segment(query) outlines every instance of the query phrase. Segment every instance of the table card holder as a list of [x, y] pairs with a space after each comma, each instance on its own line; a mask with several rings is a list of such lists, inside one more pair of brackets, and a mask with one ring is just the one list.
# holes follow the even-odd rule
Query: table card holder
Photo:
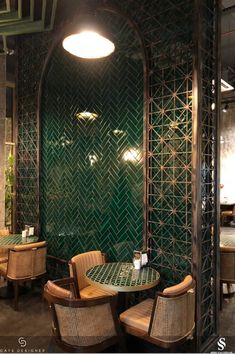
[[34, 234], [34, 228], [32, 225], [30, 228], [29, 226], [29, 231], [28, 236], [33, 236]]
[[141, 251], [134, 250], [133, 264], [135, 269], [141, 269], [141, 267], [146, 266], [148, 262], [148, 257], [147, 250], [143, 250]]
[[133, 264], [135, 269], [140, 270], [142, 265], [141, 262], [141, 251], [136, 251], [135, 249], [133, 259]]
[[22, 237], [23, 239], [27, 237], [27, 230], [22, 230]]
[[26, 236], [34, 236], [34, 227], [31, 225], [25, 225], [25, 230], [23, 231], [26, 231]]
[[148, 263], [148, 254], [147, 250], [143, 250], [142, 252], [141, 250], [141, 262], [142, 266], [146, 266]]

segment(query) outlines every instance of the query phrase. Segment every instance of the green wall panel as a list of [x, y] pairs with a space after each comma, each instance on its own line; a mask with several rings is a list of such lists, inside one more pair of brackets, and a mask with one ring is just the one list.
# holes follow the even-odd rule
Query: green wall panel
[[[144, 91], [143, 62], [141, 56], [134, 57], [134, 52], [123, 53], [117, 44], [116, 52], [110, 57], [91, 62], [77, 59], [64, 51], [60, 42], [53, 53], [45, 75], [42, 92], [41, 125], [41, 224], [42, 237], [49, 241], [49, 253], [67, 259], [76, 254], [94, 249], [100, 249], [108, 253], [111, 260], [131, 260], [133, 249], [142, 247], [143, 241], [143, 124]], [[138, 46], [133, 30], [127, 27], [123, 20], [114, 18], [110, 24], [114, 24], [120, 39], [124, 34], [132, 43], [135, 51]], [[98, 116], [95, 120], [77, 119], [76, 113], [84, 111], [95, 112]], [[134, 161], [127, 160], [134, 157]]]

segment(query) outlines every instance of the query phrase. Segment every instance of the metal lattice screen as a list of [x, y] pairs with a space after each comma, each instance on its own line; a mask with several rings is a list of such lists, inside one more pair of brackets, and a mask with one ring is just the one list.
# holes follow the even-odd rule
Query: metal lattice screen
[[[95, 249], [106, 251], [111, 260], [132, 260], [133, 249], [142, 247], [143, 241], [143, 82], [143, 60], [139, 55], [138, 44], [132, 29], [121, 19], [109, 15], [110, 26], [116, 29], [121, 44], [126, 36], [134, 49], [127, 52], [117, 45], [116, 51], [112, 56], [105, 59], [89, 62], [73, 57], [62, 49], [60, 42], [52, 55], [45, 78], [42, 93], [41, 124], [42, 139], [41, 148], [41, 225], [42, 237], [49, 240], [49, 253], [66, 259], [76, 254]], [[83, 111], [94, 112], [98, 116], [94, 119], [76, 118], [76, 114]]]
[[38, 108], [38, 93], [41, 74], [45, 58], [52, 38], [47, 35], [41, 34], [36, 36], [37, 41], [31, 34], [20, 38], [18, 42], [18, 108], [18, 124], [16, 132], [17, 151], [16, 160], [16, 220], [17, 230], [20, 231], [24, 228], [25, 224], [33, 224], [38, 230], [39, 204], [39, 148], [38, 144], [39, 138], [39, 132], [37, 112]]
[[198, 303], [198, 347], [205, 347], [208, 338], [216, 334], [218, 330], [218, 300], [217, 296], [219, 288], [218, 269], [218, 256], [219, 240], [217, 219], [218, 211], [217, 206], [219, 197], [218, 192], [218, 159], [217, 152], [219, 141], [217, 132], [219, 109], [217, 104], [220, 90], [218, 75], [219, 65], [217, 55], [219, 36], [218, 30], [219, 2], [211, 0], [212, 1], [196, 1], [198, 11], [197, 48], [201, 63], [195, 61], [195, 80], [198, 80], [198, 89], [197, 87], [198, 99], [197, 116], [195, 115], [197, 122], [197, 141], [198, 149], [194, 153], [196, 157], [194, 167], [196, 170], [196, 176], [199, 182], [195, 183], [195, 192], [194, 202], [198, 204], [198, 219], [194, 214], [194, 232], [195, 238], [194, 263], [197, 263]]
[[[152, 252], [152, 262], [160, 271], [167, 283], [175, 283], [181, 281], [186, 274], [191, 273], [192, 230], [191, 226], [192, 210], [191, 180], [192, 170], [191, 162], [192, 158], [192, 27], [193, 9], [191, 3], [185, 1], [183, 6], [177, 2], [177, 6], [170, 1], [166, 1], [159, 6], [157, 16], [153, 17], [152, 22], [154, 29], [151, 40], [154, 40], [152, 48], [152, 71], [150, 76], [149, 123], [149, 148], [148, 155], [149, 159], [148, 182], [148, 236]], [[163, 16], [167, 21], [162, 21]]]

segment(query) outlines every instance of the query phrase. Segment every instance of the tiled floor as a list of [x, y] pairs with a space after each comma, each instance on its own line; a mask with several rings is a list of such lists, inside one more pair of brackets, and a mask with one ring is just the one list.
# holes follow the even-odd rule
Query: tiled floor
[[[11, 299], [0, 299], [0, 354], [4, 349], [18, 351], [22, 349], [21, 345], [26, 341], [26, 348], [30, 353], [30, 349], [37, 349], [43, 352], [63, 352], [51, 342], [51, 319], [47, 304], [43, 299], [37, 288], [33, 291], [29, 290], [20, 296], [20, 311], [16, 312], [11, 308]], [[233, 297], [224, 297], [223, 310], [220, 317], [221, 324], [220, 337], [225, 337], [226, 346], [225, 351], [230, 352], [235, 352], [235, 296]], [[133, 338], [127, 336], [127, 346], [128, 352], [137, 353], [143, 352], [147, 353], [168, 352], [154, 346]], [[193, 352], [188, 344], [184, 347], [179, 349], [179, 352]], [[218, 352], [218, 346], [216, 342], [210, 351], [214, 351]], [[110, 348], [109, 352], [116, 352], [118, 348]], [[0, 296], [2, 290], [0, 286]]]

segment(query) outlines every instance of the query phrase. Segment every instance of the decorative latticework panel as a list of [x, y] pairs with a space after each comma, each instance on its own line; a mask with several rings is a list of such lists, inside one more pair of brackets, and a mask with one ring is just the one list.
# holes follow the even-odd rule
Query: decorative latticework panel
[[37, 120], [38, 96], [38, 91], [42, 68], [48, 49], [51, 39], [46, 35], [39, 34], [34, 37], [30, 35], [25, 36], [19, 39], [18, 54], [18, 121], [17, 144], [16, 169], [17, 173], [16, 178], [16, 224], [18, 231], [22, 230], [26, 224], [38, 225], [39, 207], [39, 193], [38, 189], [39, 181], [39, 168], [38, 170], [39, 153], [38, 146], [39, 132]]
[[[58, 257], [68, 259], [76, 254], [95, 249], [100, 249], [106, 252], [111, 260], [131, 260], [134, 249], [142, 247], [143, 241], [143, 94], [143, 60], [139, 54], [138, 43], [132, 29], [126, 25], [125, 20], [109, 15], [110, 30], [116, 29], [116, 52], [110, 57], [91, 62], [82, 60], [72, 56], [63, 49], [60, 42], [53, 53], [45, 75], [42, 93], [41, 120], [41, 227], [42, 237], [49, 241], [49, 253]], [[77, 114], [85, 111], [95, 113], [95, 119], [76, 117]], [[129, 52], [125, 52], [118, 45], [118, 39], [129, 47]], [[129, 39], [125, 42], [123, 36]], [[105, 16], [106, 27], [108, 22]]]
[[195, 109], [197, 113], [194, 118], [194, 143], [197, 148], [195, 152], [195, 156], [193, 168], [195, 169], [194, 197], [193, 199], [198, 208], [194, 216], [194, 231], [195, 245], [194, 252], [195, 274], [197, 278], [198, 288], [197, 298], [198, 306], [197, 312], [198, 316], [197, 334], [199, 347], [206, 344], [206, 340], [217, 333], [218, 301], [217, 295], [219, 286], [218, 271], [218, 251], [219, 245], [217, 217], [218, 213], [217, 202], [219, 198], [218, 189], [219, 181], [217, 167], [217, 152], [219, 141], [217, 132], [218, 128], [217, 120], [219, 115], [218, 100], [220, 88], [218, 76], [218, 69], [219, 65], [217, 57], [218, 42], [220, 34], [218, 32], [218, 13], [219, 1], [212, 0], [210, 1], [197, 1], [198, 8], [196, 49], [201, 62], [195, 60], [195, 72], [195, 94], [198, 98], [197, 103], [195, 99]]
[[152, 64], [150, 75], [149, 122], [148, 181], [148, 238], [151, 249], [152, 264], [159, 269], [164, 280], [168, 283], [175, 283], [181, 281], [184, 276], [191, 272], [192, 229], [191, 230], [192, 208], [191, 181], [192, 169], [192, 77], [192, 28], [193, 8], [190, 1], [185, 1], [183, 6], [181, 2], [176, 4], [171, 1], [166, 1], [160, 4], [156, 14], [151, 20], [154, 30], [151, 40]]

